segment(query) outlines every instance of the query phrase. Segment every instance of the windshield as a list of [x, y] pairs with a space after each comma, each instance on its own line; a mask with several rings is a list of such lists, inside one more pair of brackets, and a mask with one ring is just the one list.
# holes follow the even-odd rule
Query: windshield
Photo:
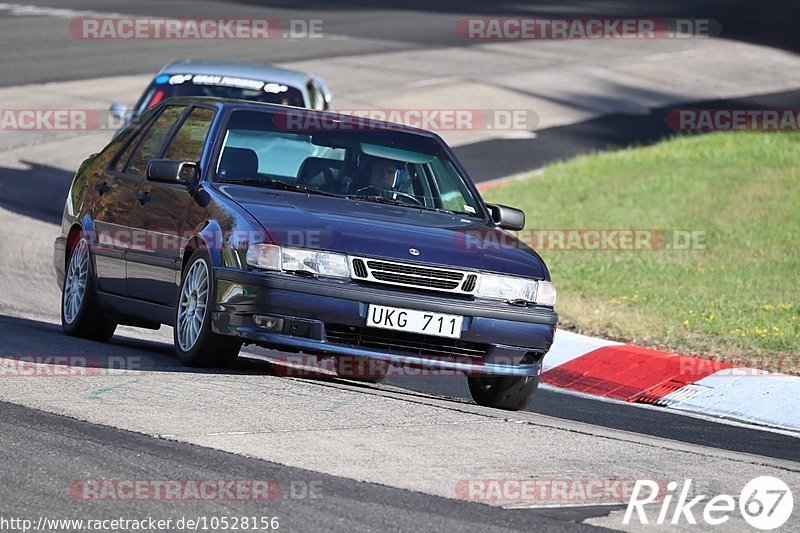
[[172, 97], [187, 96], [216, 97], [240, 99], [302, 107], [306, 107], [302, 91], [294, 87], [268, 81], [217, 75], [174, 74], [176, 75], [160, 75], [155, 78], [135, 107], [137, 115], [165, 99]]
[[249, 185], [298, 190], [340, 196], [345, 198], [442, 211], [476, 217], [484, 217], [478, 200], [471, 192], [465, 180], [442, 147], [435, 139], [396, 130], [384, 129], [328, 131], [294, 133], [287, 131], [287, 121], [267, 112], [238, 110], [232, 113], [225, 133], [223, 147], [216, 169], [215, 182], [235, 182]]

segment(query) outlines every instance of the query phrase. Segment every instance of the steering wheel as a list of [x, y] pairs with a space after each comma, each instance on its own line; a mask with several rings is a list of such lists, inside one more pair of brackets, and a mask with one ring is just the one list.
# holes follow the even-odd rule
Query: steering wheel
[[371, 195], [380, 196], [389, 199], [395, 199], [410, 203], [414, 205], [425, 206], [420, 200], [413, 196], [402, 192], [381, 189], [370, 185], [357, 190], [356, 193], [360, 195]]
[[423, 202], [414, 196], [406, 193], [394, 191], [390, 191], [390, 195], [394, 195], [394, 199], [402, 199], [402, 201], [407, 201], [416, 205], [424, 206]]

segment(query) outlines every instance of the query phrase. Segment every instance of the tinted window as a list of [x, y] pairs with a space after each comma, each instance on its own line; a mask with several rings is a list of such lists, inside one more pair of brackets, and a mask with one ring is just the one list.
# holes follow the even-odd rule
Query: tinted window
[[183, 123], [170, 144], [164, 156], [165, 159], [169, 159], [196, 162], [200, 160], [208, 133], [215, 114], [214, 110], [203, 108], [194, 108]]
[[114, 166], [114, 170], [119, 172], [123, 171], [127, 162], [128, 161], [133, 150], [138, 143], [141, 136], [142, 132], [137, 133], [139, 134], [131, 135], [134, 137], [117, 159]]
[[129, 159], [132, 152], [138, 144], [143, 134], [147, 131], [147, 127], [155, 114], [155, 110], [150, 110], [139, 118], [129, 126], [124, 132], [117, 136], [118, 139], [129, 141], [124, 149], [115, 160], [114, 166], [114, 170], [119, 172], [123, 171]]
[[116, 162], [114, 168], [117, 172], [122, 172], [127, 162], [130, 157], [132, 151], [138, 142], [140, 135], [137, 135], [135, 139], [130, 143], [128, 145], [119, 157]]
[[156, 120], [146, 133], [133, 154], [126, 168], [126, 172], [140, 176], [144, 176], [147, 164], [151, 159], [157, 158], [163, 144], [170, 132], [175, 122], [185, 110], [185, 106], [168, 106]]
[[276, 181], [335, 194], [360, 201], [386, 201], [414, 208], [443, 209], [464, 215], [483, 217], [479, 199], [472, 194], [468, 183], [451, 159], [444, 146], [435, 139], [390, 127], [379, 127], [357, 122], [334, 121], [322, 122], [322, 115], [301, 110], [272, 113], [236, 110], [232, 113], [226, 128], [225, 139], [216, 170], [216, 182], [241, 182], [255, 186], [275, 186]]
[[243, 129], [228, 129], [225, 141], [225, 148], [234, 148], [252, 150], [257, 157], [258, 164], [257, 173], [276, 178], [290, 178], [290, 181], [298, 178], [303, 163], [309, 158], [332, 160], [340, 166], [347, 152], [343, 149], [313, 145], [308, 136], [281, 132], [273, 132], [255, 131]]

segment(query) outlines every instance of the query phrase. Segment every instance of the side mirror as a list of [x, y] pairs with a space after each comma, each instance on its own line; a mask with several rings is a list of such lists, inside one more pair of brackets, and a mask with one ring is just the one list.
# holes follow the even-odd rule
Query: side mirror
[[486, 206], [490, 208], [493, 220], [503, 229], [514, 230], [522, 230], [525, 225], [525, 215], [523, 211], [512, 207], [496, 204]]
[[127, 105], [118, 102], [114, 102], [110, 107], [109, 112], [111, 116], [119, 120], [123, 120], [127, 117], [128, 113], [128, 109]]
[[192, 162], [176, 160], [155, 159], [148, 162], [146, 173], [147, 179], [154, 182], [180, 184], [188, 184], [196, 175], [198, 168], [197, 164]]

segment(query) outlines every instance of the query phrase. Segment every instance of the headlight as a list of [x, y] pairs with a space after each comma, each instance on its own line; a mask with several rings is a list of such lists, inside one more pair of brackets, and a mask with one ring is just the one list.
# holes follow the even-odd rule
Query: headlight
[[552, 282], [531, 280], [524, 278], [486, 274], [482, 274], [476, 293], [477, 297], [496, 299], [507, 301], [513, 301], [520, 300], [541, 305], [554, 306], [556, 299], [556, 291]]
[[306, 249], [281, 247], [273, 244], [256, 244], [249, 247], [246, 257], [247, 264], [256, 268], [279, 271], [302, 272], [325, 277], [350, 278], [347, 256], [340, 254]]

